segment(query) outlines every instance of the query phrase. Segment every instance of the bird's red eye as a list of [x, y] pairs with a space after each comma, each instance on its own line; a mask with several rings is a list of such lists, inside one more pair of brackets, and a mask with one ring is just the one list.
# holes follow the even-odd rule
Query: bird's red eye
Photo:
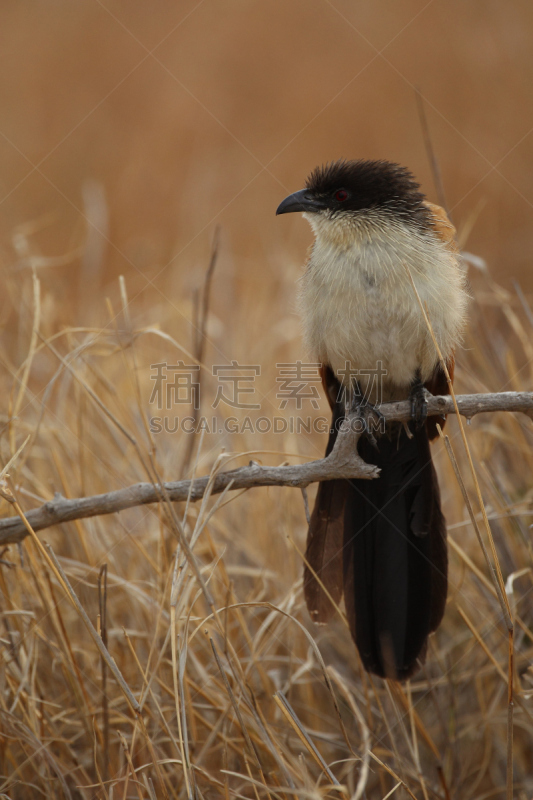
[[340, 202], [345, 202], [348, 198], [348, 193], [347, 191], [343, 189], [339, 189], [335, 194], [335, 199]]

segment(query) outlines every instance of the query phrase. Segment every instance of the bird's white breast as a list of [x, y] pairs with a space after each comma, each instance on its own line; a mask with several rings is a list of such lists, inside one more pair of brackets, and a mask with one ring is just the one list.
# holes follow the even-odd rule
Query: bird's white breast
[[[438, 343], [445, 360], [451, 356], [462, 329], [466, 297], [463, 274], [455, 254], [432, 234], [418, 233], [403, 225], [376, 226], [363, 230], [335, 229], [334, 223], [320, 224], [311, 219], [317, 238], [301, 285], [300, 304], [307, 344], [312, 356], [322, 363], [329, 364], [337, 375], [348, 363], [353, 371], [385, 369], [383, 400], [406, 396], [406, 391], [419, 370], [423, 382], [430, 378], [438, 361], [438, 356], [406, 268], [410, 271], [422, 302], [426, 307]], [[360, 383], [367, 384], [362, 372]]]

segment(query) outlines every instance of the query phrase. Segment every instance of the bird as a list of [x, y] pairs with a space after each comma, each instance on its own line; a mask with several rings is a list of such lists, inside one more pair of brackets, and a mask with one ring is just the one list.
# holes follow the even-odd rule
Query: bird
[[[347, 620], [365, 670], [383, 678], [405, 682], [425, 663], [429, 635], [439, 627], [446, 607], [448, 567], [445, 518], [442, 511], [439, 486], [429, 447], [446, 418], [427, 417], [427, 395], [449, 394], [447, 374], [453, 380], [455, 353], [462, 340], [469, 296], [453, 225], [443, 208], [428, 201], [410, 170], [389, 160], [338, 160], [313, 169], [303, 188], [283, 199], [275, 214], [302, 212], [316, 237], [300, 282], [298, 303], [307, 350], [320, 366], [321, 379], [332, 413], [326, 456], [332, 451], [341, 421], [354, 409], [364, 422], [365, 432], [358, 441], [359, 456], [380, 469], [377, 479], [331, 480], [320, 482], [308, 530], [304, 572], [304, 596], [312, 621], [324, 625], [333, 617], [343, 594]], [[379, 413], [380, 403], [411, 399], [411, 419], [408, 423], [386, 422]], [[441, 353], [440, 358], [420, 305], [424, 306]]]

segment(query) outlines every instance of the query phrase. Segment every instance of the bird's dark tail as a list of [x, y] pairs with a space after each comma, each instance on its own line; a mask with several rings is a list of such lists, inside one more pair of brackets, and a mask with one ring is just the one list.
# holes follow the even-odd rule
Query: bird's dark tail
[[426, 427], [413, 431], [410, 439], [402, 427], [390, 438], [382, 435], [377, 441], [377, 451], [365, 438], [360, 441], [359, 452], [364, 461], [380, 466], [381, 472], [378, 479], [350, 481], [345, 501], [344, 524], [344, 590], [346, 610], [352, 634], [366, 669], [383, 677], [404, 680], [411, 676], [425, 659], [428, 635], [438, 627], [444, 613], [447, 593], [447, 554], [445, 521], [440, 508], [440, 493], [431, 455]]
[[[447, 590], [447, 557], [445, 521], [440, 508], [440, 496], [436, 473], [432, 463], [426, 426], [413, 430], [411, 439], [401, 426], [391, 436], [383, 435], [377, 439], [377, 449], [363, 436], [359, 442], [359, 453], [365, 462], [381, 467], [380, 477], [372, 480], [332, 481], [320, 484], [309, 530], [304, 581], [306, 601], [312, 617], [316, 622], [326, 622], [334, 611], [332, 601], [339, 602], [343, 590], [350, 629], [366, 670], [387, 678], [405, 680], [416, 672], [425, 657], [428, 635], [438, 627], [444, 613]], [[336, 435], [332, 432], [328, 449], [332, 447]]]

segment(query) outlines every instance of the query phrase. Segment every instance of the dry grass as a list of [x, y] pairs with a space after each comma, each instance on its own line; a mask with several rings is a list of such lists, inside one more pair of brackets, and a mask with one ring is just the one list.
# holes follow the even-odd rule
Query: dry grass
[[[288, 489], [258, 489], [182, 507], [148, 507], [64, 525], [40, 535], [53, 549], [78, 599], [99, 632], [142, 712], [138, 715], [102, 660], [57, 571], [31, 538], [1, 554], [0, 577], [3, 609], [0, 731], [0, 797], [157, 798], [167, 797], [332, 798], [501, 798], [506, 797], [508, 637], [497, 596], [444, 446], [435, 447], [450, 538], [450, 592], [444, 623], [432, 639], [426, 668], [406, 687], [371, 679], [359, 667], [355, 649], [341, 616], [325, 629], [312, 627], [303, 603], [301, 555], [307, 526], [301, 492]], [[95, 279], [75, 293], [27, 269], [28, 239], [17, 242], [26, 260], [5, 270], [1, 314], [7, 330], [2, 345], [2, 461], [4, 465], [29, 435], [30, 440], [10, 472], [13, 492], [26, 510], [59, 492], [73, 498], [146, 480], [179, 478], [190, 440], [182, 434], [149, 434], [151, 363], [189, 361], [191, 298], [169, 288], [166, 296], [112, 283], [103, 293]], [[533, 519], [533, 430], [525, 416], [502, 414], [476, 418], [466, 431], [515, 621], [514, 798], [532, 797], [533, 673], [529, 668], [533, 649], [533, 616], [531, 526]], [[262, 398], [261, 416], [293, 416], [294, 408], [278, 410], [274, 364], [302, 356], [292, 299], [298, 268], [283, 252], [272, 258], [257, 304], [244, 263], [236, 267], [221, 244], [221, 279], [215, 272], [203, 376], [204, 413], [211, 418], [216, 385], [210, 367], [232, 361], [263, 366], [255, 385]], [[458, 363], [457, 391], [533, 390], [533, 321], [523, 299], [500, 288], [485, 275], [475, 273], [471, 331]], [[211, 470], [225, 447], [224, 462], [236, 466], [253, 458], [269, 463], [317, 457], [324, 447], [323, 435], [246, 433], [197, 437], [193, 451], [197, 475]], [[456, 420], [446, 427], [482, 536], [488, 543]], [[200, 574], [196, 576], [179, 543], [184, 536], [191, 545]], [[216, 414], [242, 418], [246, 412], [220, 406]], [[75, 320], [100, 320], [98, 327], [76, 327]]]

